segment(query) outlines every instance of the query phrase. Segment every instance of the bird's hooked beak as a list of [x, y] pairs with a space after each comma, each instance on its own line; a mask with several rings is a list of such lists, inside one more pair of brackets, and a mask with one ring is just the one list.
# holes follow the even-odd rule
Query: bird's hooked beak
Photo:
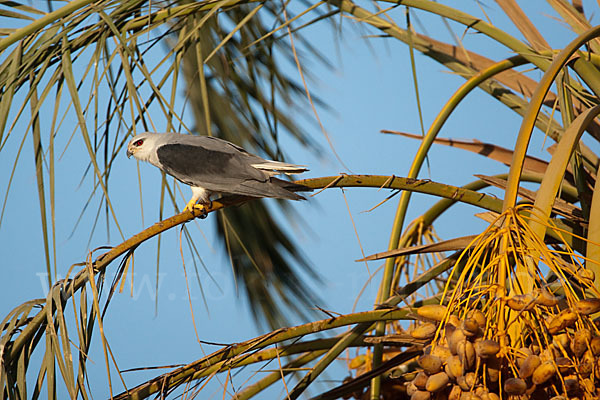
[[128, 148], [126, 152], [127, 158], [131, 158], [131, 157], [133, 154], [133, 152]]

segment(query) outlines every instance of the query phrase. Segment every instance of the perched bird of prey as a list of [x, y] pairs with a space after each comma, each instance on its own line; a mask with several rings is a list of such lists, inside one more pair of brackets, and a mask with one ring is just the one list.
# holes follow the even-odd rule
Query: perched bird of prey
[[155, 133], [145, 132], [134, 137], [127, 146], [127, 156], [143, 161], [147, 161], [191, 188], [193, 196], [186, 206], [185, 210], [199, 209], [205, 212], [211, 203], [210, 196], [214, 193], [223, 193], [257, 197], [268, 197], [297, 200], [305, 199], [293, 190], [311, 190], [304, 186], [273, 177], [279, 174], [293, 174], [307, 171], [306, 166], [267, 160], [249, 153], [239, 146], [224, 140], [213, 137], [170, 133]]

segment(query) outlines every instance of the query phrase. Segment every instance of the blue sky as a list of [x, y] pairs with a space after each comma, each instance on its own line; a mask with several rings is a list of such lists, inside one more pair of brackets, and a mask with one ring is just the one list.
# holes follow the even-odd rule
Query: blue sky
[[[243, 341], [262, 333], [253, 322], [245, 300], [233, 279], [227, 257], [214, 239], [213, 216], [187, 224], [209, 273], [199, 264], [198, 269], [208, 308], [200, 295], [190, 254], [184, 253], [196, 326], [194, 330], [179, 248], [179, 232], [176, 228], [163, 235], [157, 313], [155, 309], [156, 238], [145, 243], [135, 252], [135, 277], [131, 296], [129, 279], [123, 292], [113, 299], [104, 323], [106, 335], [121, 369], [190, 362], [216, 349], [196, 343], [196, 330], [200, 339], [222, 343]], [[353, 173], [405, 176], [418, 145], [417, 141], [379, 133], [383, 128], [420, 134], [420, 129], [407, 47], [393, 39], [363, 37], [376, 31], [355, 29], [351, 20], [343, 20], [345, 40], [337, 42], [323, 22], [304, 31], [333, 62], [333, 70], [320, 66], [314, 71], [319, 81], [309, 83], [311, 92], [331, 106], [331, 110], [317, 109], [338, 154]], [[349, 313], [368, 276], [365, 264], [353, 260], [386, 249], [397, 202], [397, 197], [371, 212], [366, 212], [390, 193], [373, 189], [332, 189], [293, 206], [311, 230], [287, 226], [324, 281], [313, 285], [324, 301], [319, 307], [339, 313]], [[3, 270], [0, 282], [0, 315], [6, 315], [16, 304], [45, 295], [45, 267], [31, 138], [26, 139], [0, 229], [0, 248], [3, 254]], [[74, 234], [70, 235], [93, 182], [88, 176], [80, 185], [82, 170], [87, 166], [87, 155], [70, 151], [57, 163], [57, 247], [59, 275], [64, 276], [72, 264], [83, 261], [89, 251], [101, 246], [119, 244], [119, 233], [112, 230], [109, 241], [102, 227], [89, 239], [97, 197]], [[141, 164], [145, 219], [140, 218], [136, 162], [122, 154], [113, 166], [110, 191], [125, 238], [131, 236], [158, 220], [159, 171], [148, 164]], [[457, 110], [441, 132], [443, 137], [485, 140], [511, 148], [519, 126], [519, 117], [481, 91], [475, 91]], [[473, 154], [437, 145], [430, 153], [430, 168], [422, 170], [421, 177], [459, 186], [473, 180], [472, 173], [493, 174], [506, 171], [506, 167]], [[452, 93], [464, 80], [447, 72], [442, 66], [417, 53], [418, 80], [425, 130]], [[324, 149], [322, 155], [307, 152], [285, 137], [282, 144], [292, 162], [310, 165], [306, 177], [328, 176], [346, 172], [336, 160], [314, 120], [305, 127]], [[486, 225], [472, 215], [477, 209], [459, 205], [436, 223], [437, 232], [444, 239], [481, 231]], [[532, 19], [543, 22], [541, 31], [556, 48], [576, 37], [551, 19], [555, 13], [547, 5], [527, 10]], [[95, 398], [107, 397], [106, 373], [98, 334], [89, 366]], [[6, 188], [16, 149], [22, 138], [15, 133], [0, 156], [0, 187]], [[464, 39], [468, 47], [497, 60], [512, 55], [504, 49], [488, 46], [486, 39], [468, 32]], [[451, 41], [440, 19], [418, 14], [429, 35], [445, 41]], [[379, 282], [379, 274], [366, 286], [356, 310], [371, 310]], [[437, 200], [423, 195], [414, 195], [408, 220], [412, 220]], [[496, 25], [515, 33], [491, 0], [482, 6]], [[154, 371], [125, 374], [130, 387], [158, 374]], [[548, 159], [543, 149], [543, 135], [537, 134], [531, 146], [534, 154]], [[58, 139], [57, 148], [63, 148], [75, 126], [75, 120], [64, 122], [66, 135]], [[476, 2], [459, 2], [464, 11], [482, 15]], [[221, 399], [221, 388], [215, 384], [206, 391]], [[335, 375], [325, 379], [344, 378], [342, 362]], [[78, 132], [71, 146], [82, 149]], [[397, 21], [404, 21], [402, 10], [395, 11]], [[280, 386], [265, 397], [281, 395]], [[112, 375], [116, 393], [123, 389]], [[368, 263], [371, 273], [382, 264]], [[457, 25], [451, 24], [459, 37], [463, 32]], [[166, 207], [166, 216], [173, 215], [172, 207]], [[187, 198], [190, 190], [182, 186], [183, 195]], [[116, 262], [109, 270], [109, 277], [117, 268]], [[290, 75], [297, 74], [290, 64]], [[178, 198], [181, 208], [186, 199]]]

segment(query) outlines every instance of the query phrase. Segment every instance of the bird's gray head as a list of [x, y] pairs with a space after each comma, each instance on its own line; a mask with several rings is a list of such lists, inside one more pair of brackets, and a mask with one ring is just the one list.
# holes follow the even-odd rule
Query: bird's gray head
[[155, 151], [157, 146], [157, 142], [160, 138], [160, 134], [146, 132], [138, 135], [131, 139], [127, 147], [127, 157], [129, 158], [133, 155], [137, 159], [143, 161], [148, 161], [152, 162], [155, 155]]

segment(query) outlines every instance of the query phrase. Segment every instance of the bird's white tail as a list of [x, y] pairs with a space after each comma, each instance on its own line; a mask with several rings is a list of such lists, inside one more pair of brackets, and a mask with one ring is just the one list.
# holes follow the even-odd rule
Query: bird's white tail
[[298, 165], [274, 161], [268, 161], [268, 162], [256, 164], [252, 164], [252, 167], [265, 171], [270, 171], [276, 174], [280, 173], [287, 174], [295, 174], [304, 172], [309, 170], [306, 166], [302, 165]]

